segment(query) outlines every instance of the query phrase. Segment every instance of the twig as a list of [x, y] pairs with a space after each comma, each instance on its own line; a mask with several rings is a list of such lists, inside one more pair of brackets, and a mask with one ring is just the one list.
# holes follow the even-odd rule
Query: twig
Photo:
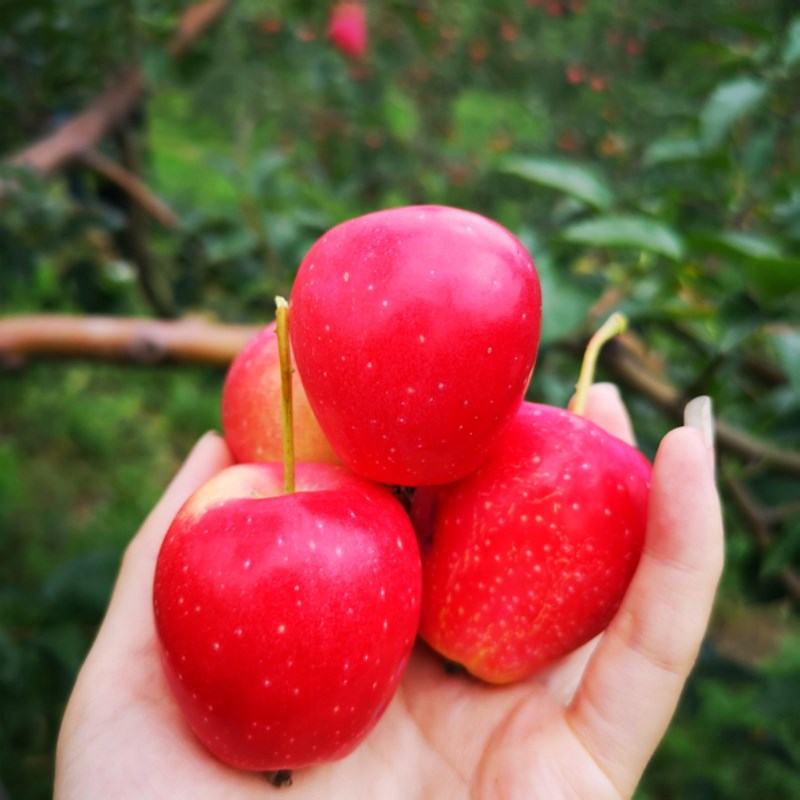
[[90, 104], [87, 109], [61, 126], [52, 134], [10, 158], [9, 162], [15, 166], [24, 167], [45, 176], [57, 171], [81, 154], [95, 146], [110, 130], [120, 124], [134, 105], [144, 88], [143, 76], [138, 68], [128, 68], [113, 80], [107, 89]]
[[[773, 542], [773, 537], [770, 527], [769, 519], [771, 515], [769, 509], [762, 508], [752, 496], [741, 482], [728, 475], [723, 475], [723, 482], [733, 501], [748, 523], [752, 534], [757, 546], [762, 553], [768, 552]], [[800, 576], [790, 565], [785, 565], [778, 570], [778, 576], [788, 595], [792, 598], [794, 602], [800, 604]]]
[[176, 228], [179, 224], [179, 219], [171, 209], [160, 198], [155, 195], [139, 177], [96, 149], [90, 149], [80, 154], [78, 158], [81, 162], [108, 180], [122, 188], [136, 203], [163, 226], [169, 228]]
[[51, 356], [114, 360], [147, 364], [169, 361], [180, 361], [213, 365], [228, 365], [247, 340], [257, 333], [260, 326], [220, 324], [200, 318], [189, 317], [174, 321], [161, 321], [133, 318], [67, 316], [54, 314], [11, 317], [0, 320], [0, 365], [12, 367], [21, 365], [28, 356]]
[[[174, 318], [176, 314], [173, 298], [155, 263], [148, 240], [147, 221], [143, 210], [130, 195], [126, 195], [127, 224], [123, 233], [130, 257], [136, 266], [139, 285], [143, 295], [157, 315], [163, 318]], [[134, 176], [142, 173], [142, 159], [138, 138], [129, 126], [123, 126], [114, 136], [119, 146], [121, 160], [126, 170]]]
[[[111, 81], [107, 89], [92, 102], [84, 111], [71, 119], [47, 137], [7, 159], [13, 165], [26, 168], [45, 176], [53, 173], [95, 146], [108, 132], [118, 126], [131, 110], [144, 89], [144, 79], [141, 70], [132, 65]], [[232, 0], [206, 0], [189, 7], [183, 14], [168, 49], [172, 56], [177, 57], [183, 54], [200, 34], [206, 30], [229, 4]]]
[[[690, 398], [686, 397], [673, 386], [647, 369], [638, 353], [630, 333], [609, 343], [601, 355], [601, 360], [615, 375], [622, 382], [630, 388], [646, 397], [675, 419], [681, 419], [684, 406]], [[719, 419], [715, 422], [715, 435], [718, 446], [731, 452], [749, 461], [765, 462], [775, 469], [794, 475], [800, 475], [800, 454], [783, 450], [750, 434], [740, 430]]]

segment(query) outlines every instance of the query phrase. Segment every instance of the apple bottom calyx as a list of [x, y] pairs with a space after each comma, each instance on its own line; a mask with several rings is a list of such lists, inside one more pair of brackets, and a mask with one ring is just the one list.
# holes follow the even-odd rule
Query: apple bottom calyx
[[421, 586], [420, 560], [414, 532], [403, 509], [388, 491], [329, 464], [297, 464], [297, 486], [315, 489], [280, 495], [283, 469], [279, 464], [237, 465], [217, 475], [186, 503], [169, 529], [159, 555], [154, 584], [154, 609], [164, 668], [169, 685], [188, 724], [207, 748], [225, 763], [244, 770], [288, 770], [341, 758], [352, 750], [374, 726], [395, 693], [410, 655], [418, 627]]
[[474, 675], [489, 682], [502, 683], [521, 680], [582, 645], [604, 630], [616, 611], [638, 564], [644, 542], [651, 465], [640, 452], [580, 416], [555, 408], [526, 402], [487, 460], [476, 472], [448, 486], [421, 488], [416, 491], [411, 513], [422, 549], [424, 593], [419, 635], [444, 657], [461, 664]]

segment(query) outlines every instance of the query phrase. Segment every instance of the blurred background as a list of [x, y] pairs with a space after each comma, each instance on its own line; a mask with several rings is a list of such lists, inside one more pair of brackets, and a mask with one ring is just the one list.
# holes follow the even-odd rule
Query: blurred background
[[121, 0], [4, 0], [0, 8], [0, 793], [14, 799], [51, 797], [54, 744], [66, 698], [106, 605], [122, 550], [199, 434], [220, 426], [219, 401], [226, 365], [248, 334], [273, 318], [273, 296], [289, 292], [296, 267], [310, 244], [336, 222], [379, 208], [420, 202], [460, 206], [494, 218], [518, 234], [535, 257], [544, 289], [544, 341], [528, 397], [562, 406], [571, 394], [586, 337], [613, 308], [628, 314], [632, 330], [603, 350], [599, 378], [618, 382], [632, 412], [642, 448], [650, 456], [690, 396], [710, 394], [718, 416], [719, 480], [726, 510], [727, 566], [710, 633], [675, 720], [636, 794], [639, 800], [800, 797], [800, 11], [795, 0], [495, 0], [489, 4], [435, 0], [376, 0], [340, 11], [347, 23], [330, 33], [331, 3], [306, 0]]

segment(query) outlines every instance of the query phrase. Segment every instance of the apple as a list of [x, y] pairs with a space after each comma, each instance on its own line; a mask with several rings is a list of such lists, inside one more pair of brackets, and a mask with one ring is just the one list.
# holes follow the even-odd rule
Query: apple
[[593, 638], [605, 628], [617, 610], [638, 563], [644, 542], [651, 465], [636, 449], [581, 416], [562, 409], [526, 402], [477, 472], [447, 486], [417, 489], [411, 511], [421, 542], [424, 587], [420, 634], [434, 649], [484, 681], [502, 683], [521, 680]]
[[[222, 391], [221, 414], [223, 433], [236, 461], [246, 463], [281, 460], [283, 449], [281, 417], [281, 381], [276, 326], [274, 320], [251, 338], [233, 360], [228, 370]], [[338, 459], [320, 428], [309, 404], [299, 377], [295, 371], [292, 378], [294, 425], [294, 447], [297, 460], [338, 464]]]
[[335, 226], [312, 246], [301, 263], [291, 293], [290, 335], [297, 366], [316, 419], [342, 462], [358, 474], [378, 482], [409, 487], [449, 483], [476, 469], [518, 409], [531, 377], [538, 347], [541, 315], [540, 286], [533, 261], [518, 239], [501, 225], [473, 212], [441, 206], [410, 206], [370, 213]]
[[330, 42], [344, 55], [351, 58], [360, 58], [365, 52], [368, 45], [368, 33], [366, 11], [364, 3], [359, 0], [345, 0], [334, 4], [332, 9], [327, 32]]
[[244, 770], [284, 770], [337, 759], [349, 753], [371, 730], [390, 701], [403, 675], [417, 633], [421, 586], [420, 559], [415, 533], [405, 512], [388, 490], [359, 478], [339, 465], [301, 463], [295, 466], [299, 491], [282, 495], [283, 467], [276, 463], [231, 466], [207, 482], [182, 507], [168, 531], [158, 556], [153, 591], [155, 620], [166, 677], [186, 721], [202, 743], [223, 762]]

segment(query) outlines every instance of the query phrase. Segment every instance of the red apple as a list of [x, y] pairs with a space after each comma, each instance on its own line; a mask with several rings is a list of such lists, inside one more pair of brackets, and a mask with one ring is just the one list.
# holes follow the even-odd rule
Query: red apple
[[449, 486], [416, 490], [411, 512], [422, 543], [424, 587], [420, 634], [433, 648], [486, 681], [501, 683], [523, 679], [593, 638], [605, 628], [617, 610], [639, 560], [645, 535], [650, 464], [640, 452], [582, 417], [561, 409], [526, 402], [477, 472]]
[[355, 472], [376, 481], [410, 487], [450, 482], [476, 469], [518, 409], [530, 379], [538, 347], [541, 310], [540, 286], [533, 261], [521, 243], [504, 227], [475, 213], [441, 206], [411, 206], [376, 212], [339, 224], [317, 241], [304, 258], [292, 288], [290, 331], [297, 366], [316, 418], [341, 461]]
[[346, 0], [334, 4], [328, 24], [328, 38], [335, 47], [346, 56], [353, 58], [360, 58], [365, 52], [368, 45], [368, 34], [366, 10], [364, 3], [359, 0]]
[[[247, 463], [266, 461], [281, 461], [283, 452], [283, 440], [281, 422], [281, 380], [275, 321], [273, 321], [247, 342], [230, 365], [223, 388], [221, 407], [222, 426], [226, 441], [237, 461]], [[321, 429], [310, 407], [299, 376], [294, 372], [292, 382], [295, 458], [300, 461], [339, 463], [337, 458]]]
[[304, 490], [282, 495], [283, 468], [277, 464], [231, 466], [207, 483], [185, 504], [170, 527], [158, 556], [153, 593], [155, 617], [165, 671], [172, 691], [190, 727], [211, 752], [229, 765], [246, 770], [290, 769], [340, 758], [350, 752], [373, 728], [395, 692], [411, 652], [418, 625], [421, 584], [419, 551], [414, 531], [402, 507], [386, 488], [363, 481], [339, 465], [297, 464], [297, 483]]

